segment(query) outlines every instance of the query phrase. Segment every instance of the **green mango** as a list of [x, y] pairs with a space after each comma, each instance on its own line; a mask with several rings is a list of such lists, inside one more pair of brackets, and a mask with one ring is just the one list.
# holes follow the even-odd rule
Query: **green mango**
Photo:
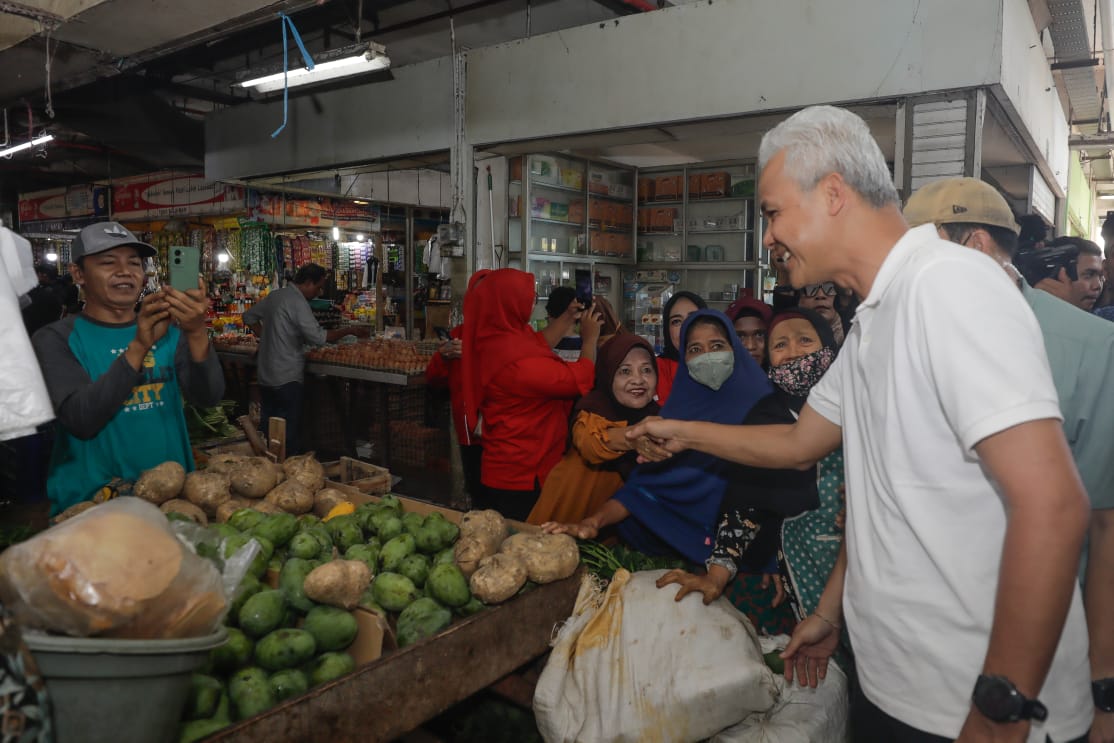
[[418, 599], [405, 608], [400, 614], [397, 625], [397, 633], [398, 645], [402, 648], [434, 635], [448, 627], [452, 619], [451, 611], [438, 603], [432, 598], [424, 597]]
[[226, 675], [248, 665], [251, 659], [254, 647], [253, 641], [243, 632], [236, 628], [227, 628], [227, 640], [225, 644], [211, 651], [210, 656], [214, 672]]
[[438, 552], [433, 558], [434, 565], [443, 564], [455, 564], [454, 547], [446, 547], [446, 548]]
[[402, 515], [401, 518], [405, 531], [412, 535], [416, 535], [416, 531], [421, 528], [424, 522], [424, 518], [421, 514], [414, 512], [407, 512]]
[[267, 570], [270, 565], [270, 561], [274, 553], [274, 546], [272, 542], [264, 537], [255, 535], [250, 538], [257, 543], [260, 547], [249, 568], [248, 573], [260, 579], [266, 574]]
[[231, 721], [231, 704], [230, 697], [226, 684], [222, 690], [217, 709], [211, 719], [223, 721], [227, 723]]
[[364, 562], [371, 570], [374, 575], [378, 568], [379, 549], [374, 546], [366, 544], [354, 544], [345, 550], [344, 557], [345, 560], [356, 560]]
[[178, 743], [196, 743], [212, 735], [231, 724], [229, 720], [225, 719], [212, 718], [210, 719], [202, 719], [190, 721], [183, 724], [180, 729]]
[[223, 691], [223, 686], [219, 680], [209, 675], [194, 673], [191, 677], [190, 689], [183, 715], [185, 720], [194, 720], [210, 718], [215, 714]]
[[338, 678], [355, 670], [356, 665], [354, 660], [347, 653], [339, 652], [328, 652], [319, 656], [308, 666], [311, 685], [315, 686]]
[[338, 651], [346, 649], [355, 639], [358, 632], [358, 625], [356, 620], [350, 612], [339, 608], [328, 606], [317, 606], [309, 611], [304, 622], [303, 629], [311, 634], [315, 640], [318, 652]]
[[236, 591], [228, 613], [227, 620], [233, 622], [237, 620], [239, 612], [243, 605], [250, 597], [263, 590], [263, 586], [256, 576], [249, 575], [245, 575]]
[[385, 543], [394, 538], [404, 533], [404, 527], [401, 519], [394, 515], [389, 515], [392, 511], [388, 509], [384, 512], [388, 514], [381, 522], [377, 534], [378, 538]]
[[304, 582], [306, 577], [314, 568], [310, 561], [295, 557], [289, 559], [282, 567], [279, 577], [279, 588], [287, 603], [293, 610], [303, 613], [308, 612], [315, 605], [313, 601], [306, 597], [304, 590]]
[[325, 524], [320, 523], [304, 530], [304, 533], [311, 535], [318, 541], [319, 547], [319, 551], [317, 556], [327, 559], [331, 558], [333, 546], [333, 538]]
[[[426, 527], [436, 529], [440, 534], [443, 547], [453, 546], [459, 537], [460, 529], [458, 525], [446, 519], [442, 518], [433, 520], [432, 523], [427, 520]], [[440, 514], [435, 513], [430, 516], [440, 516]]]
[[321, 519], [312, 513], [306, 513], [308, 514], [303, 514], [297, 517], [299, 531], [303, 531], [307, 528], [321, 523]]
[[785, 660], [780, 657], [780, 651], [776, 650], [764, 654], [763, 659], [768, 668], [776, 674], [781, 675], [785, 673]]
[[303, 670], [290, 668], [278, 671], [270, 676], [269, 681], [274, 698], [279, 702], [304, 694], [309, 688], [309, 681]]
[[334, 544], [339, 551], [343, 553], [350, 547], [364, 544], [364, 535], [362, 530], [358, 523], [353, 520], [344, 523], [334, 534]]
[[257, 667], [249, 667], [239, 671], [229, 679], [229, 693], [232, 705], [237, 719], [243, 719], [253, 716], [273, 707], [276, 702], [266, 672]]
[[442, 550], [445, 546], [442, 540], [442, 534], [436, 525], [431, 525], [423, 524], [413, 533], [418, 551], [427, 554], [434, 554]]
[[449, 607], [456, 608], [465, 606], [472, 597], [469, 588], [468, 580], [457, 565], [450, 563], [442, 563], [433, 566], [428, 575], [426, 582], [427, 589], [437, 601]]
[[466, 604], [455, 609], [455, 611], [459, 616], [466, 617], [471, 616], [487, 608], [488, 607], [473, 595]]
[[389, 572], [383, 572], [376, 576], [372, 584], [372, 599], [379, 605], [389, 611], [399, 612], [419, 598], [421, 594], [410, 579], [400, 574]]
[[238, 530], [230, 524], [226, 522], [227, 523], [219, 523], [211, 525], [210, 526], [211, 531], [217, 536], [219, 541], [234, 535], [240, 534], [240, 531]]
[[241, 629], [249, 636], [258, 638], [266, 635], [281, 625], [284, 620], [285, 604], [283, 592], [279, 590], [264, 590], [252, 596], [244, 603], [238, 615], [238, 621]]
[[250, 535], [239, 532], [223, 539], [221, 545], [221, 555], [226, 561], [246, 545], [251, 539]]
[[379, 503], [381, 505], [394, 510], [401, 515], [403, 511], [403, 506], [401, 501], [398, 496], [392, 493], [388, 493], [380, 499]]
[[431, 563], [430, 559], [427, 555], [414, 553], [403, 558], [397, 567], [397, 572], [411, 579], [415, 586], [421, 587], [425, 585], [428, 575], [430, 571]]
[[383, 571], [396, 572], [403, 559], [416, 551], [416, 545], [414, 537], [409, 534], [401, 534], [385, 543], [380, 553], [380, 560]]
[[387, 617], [387, 611], [375, 601], [373, 593], [373, 588], [369, 585], [362, 595], [358, 603], [359, 607], [375, 613], [385, 618]]
[[232, 514], [227, 523], [231, 527], [240, 532], [245, 532], [250, 530], [259, 524], [266, 518], [266, 514], [250, 508], [244, 508], [236, 511]]
[[[371, 504], [368, 510], [364, 511], [362, 515], [365, 525], [365, 530], [370, 534], [379, 534], [379, 532], [386, 521], [393, 518], [398, 518], [398, 513], [394, 509], [377, 504]], [[360, 515], [359, 508], [356, 515]]]
[[314, 558], [320, 554], [322, 548], [320, 542], [313, 534], [306, 532], [300, 532], [293, 537], [288, 545], [288, 551], [290, 556], [295, 558], [308, 559]]
[[276, 547], [281, 547], [286, 545], [298, 531], [298, 524], [297, 519], [294, 515], [287, 513], [277, 513], [268, 515], [250, 530], [253, 535], [266, 538]]
[[303, 664], [315, 655], [317, 650], [315, 638], [310, 632], [300, 629], [285, 628], [276, 630], [266, 635], [256, 644], [254, 657], [258, 666], [272, 672], [290, 668], [295, 668]]
[[356, 520], [367, 535], [373, 535], [377, 533], [377, 527], [373, 519], [374, 515], [384, 509], [381, 505], [373, 503], [366, 503], [357, 507], [354, 515]]

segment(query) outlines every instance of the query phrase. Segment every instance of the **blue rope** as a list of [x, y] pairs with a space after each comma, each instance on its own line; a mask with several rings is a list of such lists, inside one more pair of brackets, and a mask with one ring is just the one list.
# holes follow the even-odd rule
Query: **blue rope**
[[288, 70], [289, 66], [288, 54], [287, 26], [288, 26], [301, 53], [307, 69], [311, 70], [316, 66], [311, 56], [308, 52], [292, 19], [284, 13], [279, 13], [282, 29], [282, 41], [284, 60], [283, 114], [283, 123], [271, 134], [271, 138], [277, 137], [285, 128], [288, 122]]

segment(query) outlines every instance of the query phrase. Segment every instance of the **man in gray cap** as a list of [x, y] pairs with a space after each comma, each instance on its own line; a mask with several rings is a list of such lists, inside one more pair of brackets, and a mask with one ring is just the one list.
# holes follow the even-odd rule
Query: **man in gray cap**
[[178, 461], [188, 472], [194, 465], [183, 412], [182, 396], [198, 406], [214, 406], [223, 394], [224, 382], [219, 363], [210, 346], [205, 322], [208, 303], [200, 278], [198, 288], [183, 292], [167, 286], [146, 296], [135, 311], [146, 280], [145, 261], [158, 253], [117, 222], [102, 222], [85, 227], [73, 242], [71, 274], [86, 296], [83, 313], [59, 320], [37, 331], [32, 340], [59, 424], [46, 486], [53, 514], [93, 496], [116, 477], [132, 481], [145, 470], [167, 461]]
[[976, 178], [958, 178], [934, 181], [913, 193], [903, 212], [911, 227], [933, 223], [942, 237], [981, 252], [1003, 267], [1038, 318], [1061, 408], [1066, 438], [1092, 506], [1088, 548], [1085, 552], [1084, 603], [1090, 637], [1090, 656], [1095, 714], [1091, 740], [1114, 740], [1114, 455], [1114, 395], [1110, 395], [1109, 382], [1114, 363], [1114, 327], [1056, 295], [1031, 287], [1012, 264], [1018, 245], [1018, 227], [1007, 201], [990, 185]]

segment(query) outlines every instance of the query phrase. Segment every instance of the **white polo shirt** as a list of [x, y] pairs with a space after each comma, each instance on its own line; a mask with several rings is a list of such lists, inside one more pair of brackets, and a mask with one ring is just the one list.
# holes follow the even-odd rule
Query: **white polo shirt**
[[[848, 565], [843, 604], [863, 691], [882, 711], [922, 731], [955, 738], [969, 713], [971, 693], [987, 652], [1006, 524], [1004, 505], [995, 485], [984, 472], [972, 447], [987, 437], [1023, 422], [1061, 417], [1039, 326], [1023, 297], [999, 266], [978, 252], [942, 240], [931, 223], [909, 231], [888, 254], [834, 364], [809, 396], [808, 405], [842, 429], [846, 476]], [[1033, 725], [1030, 741], [1069, 740], [1085, 735], [1092, 719], [1087, 634], [1080, 593], [1076, 585], [1067, 622], [1040, 699], [1050, 710], [1047, 723]]]

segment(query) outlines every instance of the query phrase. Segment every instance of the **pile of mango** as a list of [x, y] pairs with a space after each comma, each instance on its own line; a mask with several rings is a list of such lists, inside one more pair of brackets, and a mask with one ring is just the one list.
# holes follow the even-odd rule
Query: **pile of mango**
[[324, 521], [311, 514], [296, 517], [287, 513], [266, 514], [249, 508], [235, 512], [226, 523], [208, 526], [215, 539], [197, 551], [216, 560], [228, 559], [252, 539], [261, 547], [231, 604], [226, 622], [229, 641], [212, 652], [206, 672], [195, 675], [181, 730], [181, 743], [197, 741], [238, 720], [244, 719], [355, 670], [355, 663], [346, 650], [355, 640], [359, 628], [347, 601], [315, 602], [306, 596], [306, 578], [317, 568], [335, 560], [365, 562], [374, 578], [356, 593], [356, 605], [394, 620], [398, 644], [401, 648], [444, 630], [456, 616], [469, 616], [485, 606], [471, 595], [467, 579], [452, 559], [460, 528], [435, 511], [427, 516], [404, 511], [400, 499], [388, 494], [378, 503], [338, 509]]

